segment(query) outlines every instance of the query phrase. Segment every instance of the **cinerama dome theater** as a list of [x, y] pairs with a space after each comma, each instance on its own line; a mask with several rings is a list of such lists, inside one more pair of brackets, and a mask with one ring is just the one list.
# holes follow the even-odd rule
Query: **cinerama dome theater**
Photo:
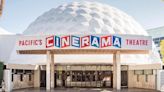
[[[41, 76], [45, 76], [44, 70], [46, 69], [46, 55], [21, 55], [16, 52], [16, 48], [15, 43], [18, 36], [31, 35], [48, 35], [57, 34], [59, 35], [64, 34], [68, 35], [75, 34], [114, 34], [133, 35], [137, 35], [148, 36], [147, 32], [130, 16], [124, 12], [118, 9], [111, 6], [95, 2], [72, 2], [74, 3], [64, 4], [56, 8], [53, 8], [40, 16], [33, 22], [29, 26], [23, 33], [18, 35], [7, 32], [0, 28], [0, 60], [3, 61], [7, 69], [11, 69], [12, 79], [12, 83], [11, 88], [14, 89], [24, 88], [31, 87], [44, 87], [46, 82]], [[56, 55], [54, 60], [55, 66], [55, 82], [54, 87], [62, 86], [73, 87], [71, 86], [86, 87], [112, 87], [113, 80], [112, 75], [113, 67], [112, 69], [113, 61], [113, 55], [101, 54], [95, 54], [97, 53], [91, 55], [87, 54], [82, 54]], [[121, 80], [121, 86], [130, 88], [131, 87], [152, 89], [156, 89], [157, 86], [156, 81], [157, 70], [161, 69], [161, 61], [157, 51], [156, 50], [155, 45], [153, 45], [152, 50], [147, 54], [121, 54], [121, 76], [125, 76], [124, 82], [123, 84]], [[67, 76], [64, 80], [62, 76], [67, 72]], [[107, 78], [106, 84], [100, 83]], [[99, 78], [100, 75], [104, 75], [103, 77]], [[66, 79], [70, 77], [70, 80]]]

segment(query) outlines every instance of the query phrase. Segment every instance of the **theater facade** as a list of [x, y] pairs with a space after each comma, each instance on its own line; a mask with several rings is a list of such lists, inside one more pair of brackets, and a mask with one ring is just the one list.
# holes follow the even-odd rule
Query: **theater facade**
[[[51, 35], [46, 35], [38, 36], [34, 35], [30, 36], [24, 35], [16, 35], [0, 36], [3, 38], [11, 39], [15, 38], [15, 45], [14, 52], [16, 53], [15, 58], [20, 62], [24, 63], [23, 64], [5, 63], [4, 78], [6, 85], [6, 90], [10, 91], [16, 89], [33, 87], [36, 88], [40, 88], [42, 87], [48, 90], [55, 88], [62, 87], [67, 87], [71, 88], [75, 87], [100, 88], [114, 88], [121, 91], [121, 88], [136, 88], [157, 89], [158, 83], [157, 74], [161, 67], [161, 63], [156, 63], [150, 64], [152, 63], [144, 64], [133, 64], [123, 63], [134, 55], [138, 55], [138, 59], [134, 58], [137, 61], [141, 59], [140, 55], [145, 57], [151, 53], [153, 45], [151, 36], [126, 35], [107, 34], [103, 34], [71, 35]], [[36, 62], [36, 56], [41, 59], [38, 60], [42, 62], [42, 57], [46, 55], [45, 64], [25, 64], [25, 62], [29, 61]], [[71, 57], [73, 62], [68, 59], [63, 58], [66, 56]], [[59, 61], [55, 58], [60, 58], [66, 62]], [[80, 59], [86, 58], [87, 57], [83, 63]], [[102, 56], [102, 62], [99, 58], [97, 57]], [[14, 59], [13, 55], [10, 56]], [[96, 59], [90, 59], [94, 57]], [[92, 56], [88, 58], [87, 56]], [[107, 59], [106, 57], [111, 57]], [[21, 58], [21, 62], [20, 60], [18, 59]], [[77, 58], [74, 60], [73, 58]], [[103, 58], [105, 58], [104, 62]], [[96, 60], [97, 58], [99, 62]], [[22, 58], [23, 54], [23, 60]]]
[[43, 87], [48, 90], [60, 87], [67, 87], [72, 88], [76, 87], [91, 88], [113, 88], [119, 90], [122, 88], [134, 88], [157, 89], [159, 85], [158, 75], [158, 71], [162, 68], [162, 63], [160, 59], [159, 54], [152, 40], [152, 37], [148, 35], [146, 31], [130, 16], [116, 8], [112, 7], [108, 5], [102, 4], [95, 2], [73, 2], [71, 3], [65, 4], [51, 10], [43, 14], [30, 24], [28, 28], [21, 34], [4, 35], [0, 35], [0, 45], [2, 45], [0, 48], [0, 58], [2, 62], [3, 60], [5, 65], [4, 70], [4, 78], [6, 86], [6, 90], [9, 91], [16, 89], [27, 88], [32, 88], [30, 87], [39, 88]]
[[[38, 70], [38, 78], [34, 77], [35, 84], [38, 83], [38, 84], [34, 86], [42, 87], [46, 87], [47, 90], [58, 87], [111, 87], [115, 88], [119, 90], [123, 87], [132, 87], [130, 86], [137, 87], [137, 86], [144, 87], [136, 84], [136, 82], [145, 82], [145, 87], [152, 89], [155, 89], [155, 80], [156, 82], [155, 74], [157, 71], [156, 69], [160, 69], [160, 65], [156, 67], [154, 67], [155, 69], [151, 68], [146, 69], [146, 67], [142, 70], [138, 69], [134, 70], [133, 69], [142, 67], [144, 66], [135, 66], [135, 67], [128, 65], [121, 65], [121, 54], [148, 54], [152, 47], [152, 38], [149, 36], [126, 35], [117, 35], [107, 34], [103, 35], [101, 34], [97, 35], [93, 34], [84, 35], [80, 35], [60, 35], [38, 36], [21, 36], [17, 38], [16, 45], [16, 50], [18, 54], [31, 54], [35, 55], [40, 54], [45, 54], [47, 57], [47, 61], [45, 66], [45, 70]], [[65, 64], [56, 63], [54, 57], [59, 54], [65, 54], [63, 55], [72, 54], [97, 54], [112, 55], [113, 59], [111, 64], [95, 63], [91, 63], [79, 64], [75, 62], [75, 64], [63, 63]], [[144, 75], [144, 79], [139, 78]], [[35, 77], [37, 73], [34, 72]], [[135, 79], [136, 76], [136, 81]]]

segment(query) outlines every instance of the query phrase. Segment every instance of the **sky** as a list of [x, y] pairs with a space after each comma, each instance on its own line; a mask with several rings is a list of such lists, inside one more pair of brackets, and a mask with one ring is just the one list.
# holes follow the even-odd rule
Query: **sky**
[[[3, 14], [0, 18], [0, 27], [4, 28], [6, 30], [12, 33], [21, 33], [24, 31], [25, 31], [29, 24], [33, 22], [36, 18], [52, 8], [55, 8], [62, 4], [71, 2], [76, 1], [80, 1], [78, 2], [85, 1], [83, 0], [5, 0], [5, 4], [3, 12]], [[164, 26], [164, 0], [85, 0], [86, 1], [91, 1], [89, 2], [96, 1], [102, 3], [104, 3], [117, 8], [132, 16], [135, 20], [141, 24], [145, 30], [159, 27]]]

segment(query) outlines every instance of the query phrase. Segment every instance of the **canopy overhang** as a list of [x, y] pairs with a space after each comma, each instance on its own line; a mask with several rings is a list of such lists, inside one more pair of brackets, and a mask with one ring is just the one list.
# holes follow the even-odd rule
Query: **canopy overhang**
[[59, 49], [53, 50], [55, 49], [50, 49], [48, 50], [17, 50], [17, 53], [20, 54], [45, 54], [48, 52], [46, 51], [51, 51], [51, 54], [113, 54], [117, 52], [115, 51], [120, 51], [120, 54], [149, 54], [149, 50], [117, 50], [103, 49]]

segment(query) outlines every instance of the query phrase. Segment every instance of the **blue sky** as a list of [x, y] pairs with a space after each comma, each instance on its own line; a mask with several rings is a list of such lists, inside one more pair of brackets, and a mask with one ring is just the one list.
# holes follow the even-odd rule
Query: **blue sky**
[[[32, 22], [39, 16], [45, 12], [62, 4], [75, 1], [85, 1], [83, 0], [6, 0], [3, 14], [1, 18], [0, 19], [0, 26], [10, 32], [15, 33], [22, 33], [28, 26], [31, 22]], [[84, 0], [87, 1], [96, 1], [101, 3], [105, 3], [109, 5], [113, 6], [125, 12], [135, 18], [135, 20], [139, 22], [144, 28], [144, 29], [148, 29], [164, 26], [164, 0]]]

